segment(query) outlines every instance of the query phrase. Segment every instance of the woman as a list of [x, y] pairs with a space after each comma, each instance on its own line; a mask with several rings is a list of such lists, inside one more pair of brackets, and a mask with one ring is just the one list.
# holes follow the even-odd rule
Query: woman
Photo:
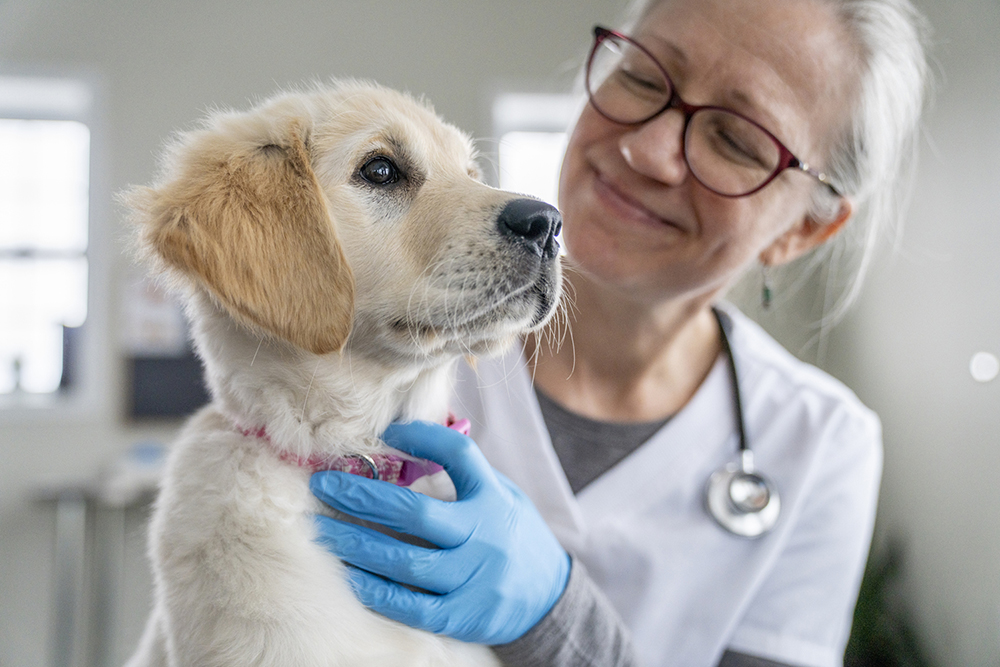
[[[356, 586], [365, 603], [391, 618], [458, 638], [492, 644], [509, 664], [839, 665], [871, 534], [881, 462], [879, 422], [847, 389], [818, 370], [799, 363], [720, 297], [750, 267], [787, 265], [851, 228], [853, 237], [874, 240], [879, 222], [890, 221], [918, 122], [925, 76], [918, 17], [906, 0], [655, 0], [639, 4], [629, 27], [618, 33], [597, 28], [587, 71], [588, 104], [580, 113], [563, 162], [560, 190], [573, 310], [570, 343], [560, 345], [558, 331], [526, 342], [524, 351], [462, 371], [454, 409], [471, 418], [482, 456], [469, 439], [432, 424], [393, 426], [385, 436], [389, 444], [448, 463], [460, 500], [449, 505], [395, 491], [372, 498], [369, 481], [331, 472], [314, 477], [314, 492], [339, 509], [409, 531], [443, 548], [437, 551], [405, 546], [326, 519], [320, 529], [340, 556], [357, 566]], [[706, 479], [735, 461], [743, 427], [757, 467], [775, 486], [752, 489], [750, 503], [780, 495], [780, 512], [747, 531], [708, 517], [704, 499]], [[437, 595], [415, 592], [398, 583], [426, 589]]]

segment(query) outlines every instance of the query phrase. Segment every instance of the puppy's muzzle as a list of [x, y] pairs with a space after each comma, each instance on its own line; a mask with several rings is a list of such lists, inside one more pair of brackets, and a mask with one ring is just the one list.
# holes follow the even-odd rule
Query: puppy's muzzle
[[532, 199], [523, 198], [513, 200], [504, 207], [498, 217], [498, 228], [502, 235], [531, 253], [545, 260], [552, 260], [558, 255], [559, 245], [555, 238], [559, 234], [562, 224], [561, 215], [557, 209], [544, 202]]

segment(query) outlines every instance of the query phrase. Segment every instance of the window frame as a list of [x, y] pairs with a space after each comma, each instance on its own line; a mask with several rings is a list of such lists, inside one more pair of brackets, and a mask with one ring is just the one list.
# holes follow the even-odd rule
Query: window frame
[[493, 141], [490, 159], [493, 167], [492, 184], [499, 187], [500, 181], [500, 145], [503, 138], [509, 132], [569, 133], [587, 98], [577, 91], [557, 90], [530, 84], [522, 85], [499, 85], [490, 93], [489, 110]]
[[[116, 364], [110, 332], [111, 310], [111, 279], [114, 260], [111, 219], [112, 211], [106, 152], [107, 143], [102, 102], [104, 97], [101, 77], [95, 72], [78, 68], [23, 68], [1, 67], [0, 72], [0, 117], [30, 120], [69, 120], [84, 123], [90, 131], [90, 161], [88, 211], [88, 243], [85, 255], [88, 261], [87, 318], [78, 331], [70, 360], [73, 385], [65, 390], [41, 394], [0, 394], [0, 425], [42, 421], [106, 421], [114, 415], [116, 376], [121, 373]], [[10, 79], [21, 79], [24, 84], [38, 83], [63, 86], [67, 96], [24, 95], [13, 91], [7, 84]]]

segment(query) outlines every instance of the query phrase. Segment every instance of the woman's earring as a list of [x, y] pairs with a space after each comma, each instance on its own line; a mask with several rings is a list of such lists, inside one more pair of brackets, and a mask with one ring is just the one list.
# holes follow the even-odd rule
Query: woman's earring
[[769, 266], [766, 264], [762, 264], [762, 282], [761, 303], [763, 310], [768, 310], [771, 306], [773, 294], [771, 282], [769, 274]]

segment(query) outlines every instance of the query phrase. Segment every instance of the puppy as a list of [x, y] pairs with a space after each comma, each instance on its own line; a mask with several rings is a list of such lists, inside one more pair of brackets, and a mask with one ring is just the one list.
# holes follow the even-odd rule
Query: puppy
[[138, 249], [184, 298], [214, 401], [189, 421], [172, 451], [151, 522], [149, 550], [155, 581], [155, 607], [130, 667], [154, 665], [188, 666], [493, 665], [491, 651], [405, 627], [365, 609], [352, 594], [342, 564], [316, 543], [311, 514], [324, 510], [307, 489], [311, 472], [347, 460], [362, 461], [375, 473], [385, 447], [378, 437], [393, 419], [446, 421], [449, 380], [456, 358], [497, 352], [548, 320], [560, 298], [557, 234], [561, 223], [555, 208], [481, 184], [470, 140], [411, 97], [371, 84], [347, 81], [305, 92], [280, 95], [247, 112], [215, 114], [198, 130], [182, 135], [167, 152], [161, 178], [153, 187], [133, 189], [123, 197], [138, 231]]

